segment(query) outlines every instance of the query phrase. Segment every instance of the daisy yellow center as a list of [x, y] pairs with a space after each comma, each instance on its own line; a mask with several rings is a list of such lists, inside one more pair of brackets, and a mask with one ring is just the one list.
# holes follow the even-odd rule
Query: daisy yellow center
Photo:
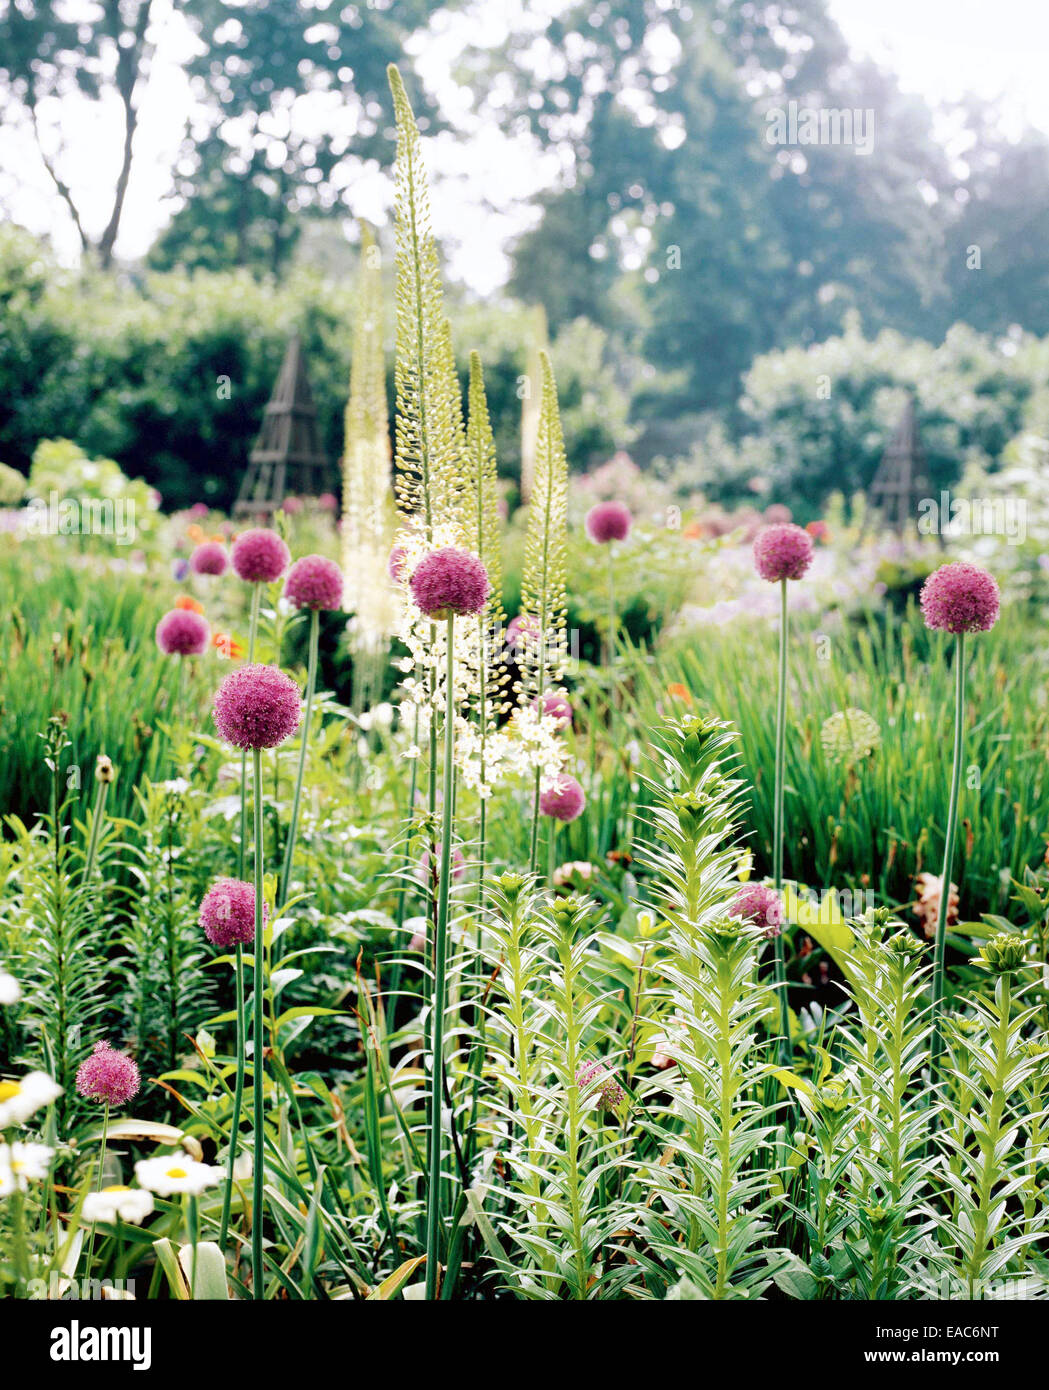
[[185, 1169], [178, 1167], [174, 1167], [166, 1170], [166, 1176], [175, 1180], [185, 1179], [188, 1175]]
[[20, 1172], [25, 1166], [24, 1160], [18, 1159], [12, 1159], [10, 1165], [13, 1172]]
[[107, 1193], [126, 1192], [130, 1191], [131, 1189], [124, 1185], [110, 1185], [102, 1188], [102, 1191]]
[[12, 1081], [0, 1081], [0, 1102], [7, 1101], [20, 1094], [22, 1088], [19, 1083]]

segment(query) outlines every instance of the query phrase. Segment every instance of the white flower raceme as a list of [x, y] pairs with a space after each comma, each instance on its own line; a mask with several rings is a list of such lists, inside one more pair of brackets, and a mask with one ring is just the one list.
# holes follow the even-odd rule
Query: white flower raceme
[[0, 1130], [23, 1123], [38, 1110], [51, 1103], [62, 1093], [62, 1089], [45, 1073], [37, 1071], [28, 1073], [19, 1080], [0, 1080]]
[[181, 1155], [175, 1155], [138, 1161], [135, 1166], [135, 1173], [140, 1186], [161, 1196], [170, 1196], [182, 1194], [197, 1195], [219, 1183], [225, 1174], [221, 1168], [201, 1163]]
[[24, 1191], [29, 1181], [42, 1181], [48, 1174], [55, 1150], [43, 1144], [17, 1141], [9, 1145], [0, 1143], [0, 1193], [6, 1195], [17, 1188]]
[[0, 1006], [9, 1006], [18, 1003], [21, 998], [21, 989], [17, 980], [8, 973], [0, 970]]
[[100, 1222], [115, 1223], [117, 1219], [127, 1224], [139, 1225], [154, 1209], [154, 1199], [152, 1193], [146, 1190], [117, 1185], [106, 1187], [87, 1196], [83, 1202], [82, 1217], [85, 1224]]

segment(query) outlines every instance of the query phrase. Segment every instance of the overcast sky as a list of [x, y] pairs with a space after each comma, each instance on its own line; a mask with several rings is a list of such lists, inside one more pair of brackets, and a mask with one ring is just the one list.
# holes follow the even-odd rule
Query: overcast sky
[[[971, 90], [986, 99], [1001, 98], [1010, 123], [1018, 130], [1025, 120], [1049, 131], [1049, 84], [1045, 77], [1049, 46], [1049, 0], [830, 0], [830, 7], [851, 45], [897, 71], [903, 87], [936, 103], [953, 100]], [[428, 142], [427, 161], [443, 182], [435, 207], [436, 231], [451, 240], [452, 272], [483, 293], [495, 288], [506, 276], [505, 243], [529, 221], [521, 206], [556, 175], [556, 165], [536, 160], [526, 148], [511, 149], [499, 131], [485, 127], [463, 138]], [[189, 103], [188, 86], [179, 66], [194, 42], [181, 21], [162, 0], [157, 61], [143, 108], [135, 165], [117, 249], [123, 257], [141, 256], [170, 214], [170, 173]], [[62, 111], [63, 133], [75, 132], [65, 172], [87, 212], [86, 223], [93, 232], [104, 225], [119, 152], [119, 116], [114, 106], [104, 110], [83, 102], [72, 123]], [[18, 220], [38, 231], [50, 231], [63, 258], [76, 259], [77, 238], [57, 201], [27, 133], [5, 129], [0, 157], [0, 199]], [[435, 35], [419, 55], [425, 80], [438, 84], [459, 50], [458, 19], [442, 24], [438, 15]], [[484, 0], [480, 20], [471, 19], [471, 39], [496, 40], [509, 12], [519, 12], [525, 0]], [[389, 189], [382, 178], [364, 179], [354, 185], [354, 214], [382, 221]], [[544, 8], [557, 9], [559, 0], [528, 0], [525, 12], [535, 24]]]

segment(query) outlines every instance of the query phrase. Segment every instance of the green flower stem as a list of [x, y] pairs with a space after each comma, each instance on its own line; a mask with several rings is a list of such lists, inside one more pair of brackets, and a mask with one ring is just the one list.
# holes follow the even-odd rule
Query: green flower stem
[[[247, 751], [241, 757], [240, 798], [240, 832], [237, 875], [238, 879], [243, 880], [245, 871], [247, 831]], [[252, 596], [248, 640], [248, 663], [254, 662], [261, 592], [261, 585], [255, 582], [252, 587]]]
[[265, 1296], [263, 1261], [263, 1201], [265, 1149], [264, 1120], [264, 981], [265, 960], [263, 916], [263, 838], [261, 749], [252, 749], [253, 767], [255, 852], [254, 859], [255, 923], [253, 987], [254, 991], [253, 1078], [254, 1127], [252, 1230], [252, 1287], [254, 1300], [262, 1300]]
[[308, 669], [304, 716], [300, 733], [300, 749], [290, 824], [279, 891], [277, 899], [277, 913], [282, 910], [290, 890], [292, 865], [298, 830], [301, 799], [317, 673], [319, 630], [319, 610], [312, 609], [310, 615]]
[[534, 782], [533, 803], [530, 849], [529, 872], [534, 875], [537, 867], [539, 834], [541, 770], [537, 768], [535, 774]]
[[429, 1301], [437, 1298], [439, 1261], [441, 1245], [442, 1096], [444, 1088], [443, 1033], [446, 987], [448, 908], [452, 847], [452, 824], [454, 812], [454, 616], [448, 615], [446, 633], [447, 653], [441, 853], [434, 956], [434, 978], [430, 1026], [432, 1055], [429, 1160], [429, 1179], [427, 1191], [427, 1237], [426, 1294]]
[[[110, 1105], [108, 1101], [104, 1103], [99, 1155], [93, 1192], [97, 1193], [101, 1190], [108, 1134]], [[96, 1226], [92, 1223], [88, 1241], [85, 1264], [85, 1274], [90, 1277]]]
[[931, 1061], [931, 1080], [936, 1083], [943, 1051], [943, 1006], [945, 990], [945, 955], [946, 931], [960, 786], [963, 743], [964, 699], [964, 633], [958, 633], [955, 654], [955, 721], [952, 772], [949, 798], [940, 899], [937, 920], [934, 955]]
[[219, 1242], [221, 1249], [225, 1252], [228, 1233], [234, 1177], [235, 1164], [238, 1152], [245, 1077], [246, 1028], [243, 947], [241, 941], [235, 944], [236, 1002], [236, 1071], [233, 1107], [231, 1120], [227, 1180], [223, 1198]]
[[[783, 885], [783, 865], [786, 697], [788, 621], [787, 580], [780, 580], [780, 628], [775, 747], [773, 855], [773, 875], [776, 894], [781, 897]], [[774, 938], [774, 977], [776, 992], [779, 1001], [780, 1027], [779, 1057], [781, 1066], [788, 1066], [790, 1053], [789, 1012], [786, 981], [784, 939], [782, 932]]]
[[609, 669], [610, 691], [614, 693], [614, 684], [612, 678], [612, 674], [615, 662], [617, 623], [615, 591], [615, 585], [613, 543], [609, 541], [608, 548], [608, 592], [609, 618], [607, 656], [607, 664]]
[[83, 882], [88, 883], [93, 876], [96, 860], [101, 828], [104, 821], [104, 815], [109, 783], [100, 780], [98, 784], [88, 847], [84, 865]]

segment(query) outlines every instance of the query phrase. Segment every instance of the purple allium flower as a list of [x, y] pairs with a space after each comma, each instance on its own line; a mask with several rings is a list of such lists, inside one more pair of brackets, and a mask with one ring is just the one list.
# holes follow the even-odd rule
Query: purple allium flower
[[[209, 941], [222, 948], [254, 942], [255, 933], [255, 892], [252, 884], [234, 878], [219, 878], [212, 886], [201, 901], [198, 920]], [[268, 916], [268, 906], [264, 901], [262, 911], [264, 924]]]
[[790, 508], [782, 504], [772, 503], [764, 510], [764, 520], [769, 524], [788, 524], [792, 522], [792, 512]]
[[761, 578], [771, 582], [800, 579], [809, 567], [813, 553], [813, 540], [804, 529], [792, 524], [774, 524], [760, 529], [753, 543], [753, 555], [756, 569]]
[[390, 578], [395, 582], [401, 582], [405, 577], [405, 567], [407, 559], [407, 550], [405, 546], [397, 544], [392, 547], [387, 564], [387, 570]]
[[996, 580], [983, 569], [967, 563], [957, 562], [943, 565], [927, 578], [921, 590], [920, 601], [926, 627], [956, 634], [989, 630], [996, 623], [1000, 609], [1000, 592]]
[[218, 576], [223, 574], [228, 567], [229, 561], [225, 547], [217, 542], [209, 541], [198, 545], [191, 555], [190, 562], [190, 569], [197, 574]]
[[301, 697], [297, 685], [278, 668], [259, 664], [249, 664], [237, 668], [224, 678], [213, 700], [213, 718], [220, 735], [232, 746], [243, 749], [260, 749], [276, 747], [292, 735], [299, 726], [301, 714]]
[[614, 1075], [602, 1062], [594, 1060], [582, 1064], [577, 1070], [575, 1080], [579, 1091], [586, 1091], [594, 1087], [598, 1110], [612, 1112], [617, 1110], [624, 1098], [624, 1092]]
[[200, 614], [183, 609], [174, 609], [162, 617], [158, 623], [155, 632], [156, 644], [163, 654], [180, 656], [199, 655], [207, 649], [210, 635], [209, 625]]
[[627, 539], [632, 523], [632, 515], [624, 503], [616, 501], [604, 501], [596, 504], [587, 512], [584, 523], [587, 534], [592, 541], [601, 544]]
[[559, 728], [566, 728], [572, 725], [573, 709], [568, 699], [563, 693], [556, 691], [547, 691], [540, 702], [539, 698], [533, 702], [533, 708], [540, 711], [542, 715], [554, 718]]
[[761, 928], [766, 939], [770, 940], [782, 933], [783, 909], [780, 898], [771, 888], [756, 883], [745, 885], [738, 890], [728, 908], [729, 916], [739, 918]]
[[538, 619], [533, 615], [525, 613], [518, 613], [508, 624], [506, 630], [506, 642], [508, 647], [515, 648], [520, 645], [526, 645], [530, 639], [537, 639], [540, 634], [540, 625]]
[[79, 1066], [76, 1076], [76, 1090], [82, 1097], [102, 1101], [112, 1105], [126, 1104], [138, 1093], [140, 1085], [139, 1071], [136, 1063], [130, 1056], [114, 1049], [105, 1041], [97, 1041], [90, 1056]]
[[272, 582], [281, 577], [290, 562], [290, 552], [284, 540], [272, 529], [256, 528], [242, 533], [232, 545], [231, 559], [234, 570], [241, 579], [248, 583]]
[[424, 556], [412, 574], [409, 583], [414, 603], [426, 615], [440, 620], [451, 615], [463, 616], [480, 612], [489, 598], [490, 586], [485, 567], [479, 558], [470, 552], [456, 547], [442, 547]]
[[189, 509], [189, 515], [196, 520], [198, 520], [208, 515], [209, 509], [208, 505], [202, 502], [195, 502]]
[[336, 512], [338, 503], [335, 493], [325, 492], [318, 497], [317, 502], [318, 508], [323, 511], [330, 512]]
[[580, 783], [570, 775], [562, 774], [555, 785], [541, 793], [539, 805], [541, 813], [562, 822], [572, 822], [582, 814], [586, 803], [585, 793]]
[[344, 582], [341, 569], [335, 562], [323, 556], [314, 554], [300, 558], [292, 564], [285, 579], [284, 596], [295, 608], [338, 610], [342, 605]]
[[[461, 850], [457, 847], [453, 847], [450, 876], [453, 881], [461, 880], [465, 871], [465, 859]], [[430, 856], [428, 850], [424, 850], [420, 858], [418, 867], [416, 871], [416, 877], [420, 883], [426, 884], [430, 879]], [[437, 871], [439, 876], [441, 863], [441, 854], [439, 846], [436, 855]]]
[[297, 514], [303, 510], [303, 503], [302, 499], [296, 496], [288, 496], [283, 501], [281, 505], [284, 512], [289, 515]]

